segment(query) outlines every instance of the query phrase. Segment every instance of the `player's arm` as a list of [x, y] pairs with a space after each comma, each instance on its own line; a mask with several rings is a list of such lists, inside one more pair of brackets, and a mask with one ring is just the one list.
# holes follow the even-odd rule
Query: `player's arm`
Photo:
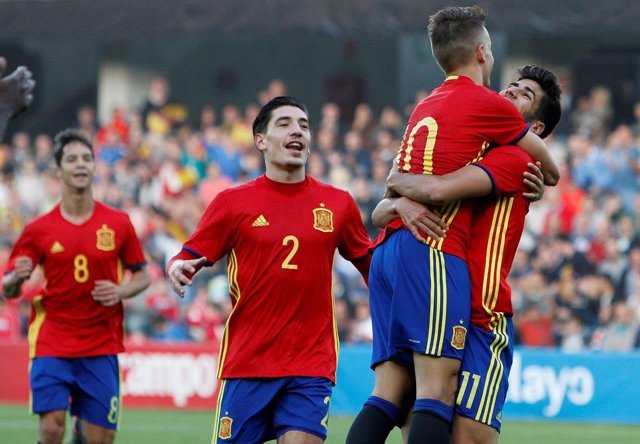
[[120, 285], [108, 280], [96, 280], [92, 293], [93, 299], [105, 306], [113, 306], [126, 299], [133, 297], [141, 292], [150, 285], [150, 277], [145, 267], [132, 272], [128, 280]]
[[5, 298], [13, 298], [17, 297], [21, 294], [22, 286], [30, 277], [34, 267], [32, 259], [26, 256], [21, 256], [16, 258], [13, 270], [6, 274], [3, 279], [2, 284]]
[[183, 297], [185, 292], [184, 286], [191, 286], [193, 282], [192, 279], [193, 275], [203, 267], [207, 262], [207, 258], [203, 256], [203, 257], [196, 258], [185, 256], [191, 254], [184, 249], [170, 260], [167, 269], [167, 273], [172, 290], [181, 297]]
[[440, 205], [450, 201], [483, 196], [490, 194], [493, 188], [491, 177], [482, 169], [473, 165], [468, 165], [460, 169], [442, 176], [412, 174], [393, 172], [388, 176], [387, 187], [393, 192], [412, 200], [426, 204]]
[[542, 139], [531, 131], [528, 131], [517, 143], [518, 146], [526, 151], [535, 159], [540, 162], [544, 178], [544, 182], [546, 185], [555, 186], [558, 182], [560, 175], [559, 168], [552, 158], [545, 144]]
[[445, 237], [447, 227], [440, 217], [438, 213], [433, 211], [425, 205], [411, 200], [405, 197], [397, 198], [386, 198], [379, 202], [372, 214], [372, 220], [377, 227], [382, 228], [391, 222], [395, 218], [400, 217], [407, 228], [409, 229], [416, 239], [422, 242], [424, 239], [420, 233], [424, 233], [433, 239], [438, 241]]

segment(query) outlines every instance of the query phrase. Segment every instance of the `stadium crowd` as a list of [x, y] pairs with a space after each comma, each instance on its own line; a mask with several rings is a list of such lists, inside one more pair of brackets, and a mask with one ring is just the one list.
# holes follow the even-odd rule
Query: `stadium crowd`
[[[626, 117], [615, 116], [610, 90], [596, 86], [587, 97], [573, 97], [566, 84], [561, 124], [546, 141], [564, 171], [558, 187], [548, 187], [542, 200], [531, 205], [523, 238], [510, 277], [516, 314], [514, 318], [518, 343], [533, 347], [558, 347], [568, 352], [586, 349], [625, 350], [640, 348], [640, 190], [640, 101]], [[273, 97], [287, 93], [286, 83], [274, 79], [253, 103], [242, 108], [236, 104], [206, 105], [195, 112], [171, 100], [170, 85], [164, 77], [156, 77], [151, 83], [146, 103], [136, 110], [114, 109], [110, 121], [98, 122], [93, 106], [81, 106], [72, 125], [93, 139], [97, 166], [94, 189], [98, 200], [128, 212], [147, 255], [153, 284], [142, 295], [126, 301], [126, 327], [129, 341], [218, 341], [230, 308], [224, 261], [200, 272], [182, 300], [170, 292], [164, 275], [166, 261], [178, 251], [187, 236], [192, 233], [206, 205], [222, 190], [261, 175], [263, 162], [253, 144], [251, 125], [260, 106]], [[359, 104], [348, 120], [335, 103], [325, 103], [319, 116], [311, 116], [314, 142], [307, 166], [308, 174], [350, 191], [359, 206], [371, 238], [379, 232], [370, 221], [371, 212], [384, 193], [386, 178], [414, 103], [401, 110], [388, 105], [376, 116], [368, 104]], [[5, 144], [0, 145], [0, 270], [5, 268], [11, 247], [27, 221], [57, 204], [59, 187], [52, 155], [52, 135], [18, 132]], [[337, 322], [341, 341], [349, 343], [370, 343], [372, 334], [367, 290], [357, 270], [337, 256], [334, 277]], [[25, 287], [25, 298], [8, 301], [0, 296], [0, 341], [26, 337], [31, 298], [36, 295], [44, 277], [35, 273]], [[427, 93], [423, 90], [416, 95], [416, 102]]]

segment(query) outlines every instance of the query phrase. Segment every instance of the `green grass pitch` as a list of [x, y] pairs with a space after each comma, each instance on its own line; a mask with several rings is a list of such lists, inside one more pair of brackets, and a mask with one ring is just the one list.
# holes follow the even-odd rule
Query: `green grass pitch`
[[[124, 409], [121, 419], [121, 427], [116, 440], [117, 444], [210, 444], [213, 412], [168, 410]], [[613, 443], [640, 444], [640, 425], [634, 426], [545, 422], [513, 422], [505, 421], [500, 444], [604, 444]], [[36, 444], [38, 436], [38, 417], [29, 415], [27, 406], [0, 404], [0, 442], [7, 444]], [[330, 420], [327, 444], [343, 444], [353, 417], [343, 416], [332, 416]], [[395, 432], [387, 441], [390, 444], [401, 444], [400, 433]]]

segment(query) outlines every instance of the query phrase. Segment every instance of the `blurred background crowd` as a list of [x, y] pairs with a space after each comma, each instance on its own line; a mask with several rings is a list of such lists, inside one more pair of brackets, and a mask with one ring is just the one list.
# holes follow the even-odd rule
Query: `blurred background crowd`
[[[595, 86], [586, 97], [573, 97], [570, 83], [564, 83], [563, 118], [555, 133], [545, 140], [563, 170], [559, 186], [546, 188], [544, 199], [531, 205], [522, 242], [511, 273], [517, 342], [529, 347], [558, 347], [568, 352], [586, 349], [629, 350], [640, 347], [640, 159], [640, 101], [627, 116], [615, 115], [609, 89]], [[70, 127], [80, 128], [94, 141], [96, 163], [95, 190], [97, 199], [128, 212], [145, 249], [153, 283], [146, 292], [126, 302], [126, 332], [130, 341], [218, 341], [230, 309], [224, 259], [199, 273], [183, 299], [169, 291], [164, 274], [167, 260], [179, 251], [183, 241], [192, 233], [206, 205], [221, 191], [263, 174], [263, 160], [254, 147], [251, 126], [260, 106], [273, 97], [287, 93], [287, 85], [277, 78], [256, 95], [255, 103], [241, 107], [232, 103], [207, 105], [193, 110], [172, 101], [170, 84], [163, 76], [152, 79], [145, 104], [136, 109], [114, 109], [109, 121], [97, 122], [95, 107], [82, 105]], [[313, 144], [306, 171], [312, 176], [349, 191], [358, 203], [371, 239], [379, 233], [370, 220], [371, 212], [384, 193], [386, 178], [415, 102], [400, 110], [389, 105], [376, 115], [367, 103], [359, 104], [348, 121], [335, 103], [324, 103], [319, 115], [311, 115]], [[11, 247], [28, 220], [51, 209], [58, 201], [58, 186], [52, 154], [52, 134], [16, 133], [0, 147], [0, 271], [5, 268]], [[341, 340], [346, 343], [370, 343], [372, 334], [367, 289], [355, 268], [337, 255], [334, 278], [337, 323]], [[0, 296], [0, 341], [25, 337], [31, 301], [42, 284], [43, 276], [34, 273], [21, 299], [8, 301]], [[428, 92], [421, 91], [414, 100], [420, 101]]]

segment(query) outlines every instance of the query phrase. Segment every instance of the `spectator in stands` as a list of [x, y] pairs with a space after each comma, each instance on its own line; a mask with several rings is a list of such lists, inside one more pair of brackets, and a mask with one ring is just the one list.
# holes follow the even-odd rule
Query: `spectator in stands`
[[616, 301], [608, 311], [610, 315], [602, 327], [595, 331], [592, 344], [593, 348], [603, 350], [630, 351], [639, 346], [640, 332], [640, 326], [637, 318], [634, 313], [632, 308], [622, 301]]
[[90, 105], [83, 105], [78, 108], [76, 115], [76, 121], [72, 128], [79, 130], [83, 134], [90, 140], [93, 140], [99, 130], [99, 126], [97, 122], [95, 108]]
[[514, 318], [517, 333], [516, 340], [519, 345], [531, 347], [553, 347], [555, 344], [553, 336], [553, 320], [548, 314], [544, 312], [539, 302], [531, 301], [524, 304], [524, 307], [519, 310]]

